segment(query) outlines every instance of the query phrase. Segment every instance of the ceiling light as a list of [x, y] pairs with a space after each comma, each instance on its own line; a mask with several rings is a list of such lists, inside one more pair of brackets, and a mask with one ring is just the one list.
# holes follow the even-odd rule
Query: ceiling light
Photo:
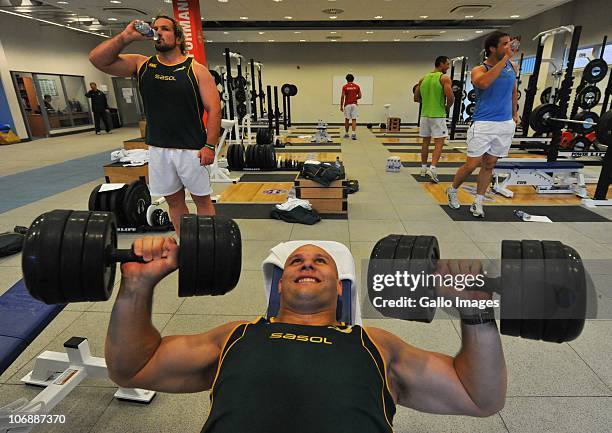
[[511, 15], [510, 18], [518, 18], [521, 16], [519, 15]]
[[366, 34], [372, 34], [375, 32], [373, 31], [366, 31]]
[[394, 39], [394, 42], [398, 42], [401, 40], [399, 39]]
[[110, 0], [110, 3], [115, 4], [120, 4], [123, 3], [119, 0]]
[[446, 30], [443, 30], [439, 31], [440, 34], [442, 34], [446, 33]]
[[268, 42], [275, 42], [275, 40], [271, 39], [269, 39]]
[[457, 41], [465, 41], [465, 39], [463, 38], [458, 38]]
[[224, 35], [228, 35], [230, 33], [226, 31], [223, 32]]
[[421, 15], [420, 18], [424, 19], [428, 18], [428, 15]]
[[367, 39], [363, 39], [362, 42], [367, 42], [370, 40]]
[[106, 19], [109, 21], [117, 21], [117, 18], [112, 17], [110, 18]]
[[229, 0], [218, 0], [218, 2], [225, 3], [229, 2], [227, 1]]
[[331, 39], [331, 42], [335, 42], [338, 40], [334, 39]]
[[302, 39], [300, 39], [300, 42], [306, 42], [306, 40]]
[[249, 18], [245, 16], [241, 16], [240, 19], [243, 20], [248, 20]]
[[258, 34], [261, 35], [265, 34], [265, 32], [261, 31], [259, 31]]
[[291, 16], [284, 16], [284, 18], [290, 20], [294, 18]]
[[338, 18], [336, 17], [338, 16], [330, 16], [329, 18], [333, 20]]
[[165, 3], [172, 3], [172, 0], [164, 0]]
[[403, 33], [408, 33], [411, 31], [409, 30], [404, 30]]
[[69, 2], [65, 1], [59, 1], [56, 3], [61, 4], [69, 4]]
[[206, 42], [211, 43], [214, 41], [212, 40], [206, 40]]
[[245, 42], [242, 40], [237, 40], [238, 44], [239, 43]]
[[377, 19], [382, 19], [383, 17], [379, 15], [378, 15], [373, 18]]
[[480, 34], [484, 32], [483, 30], [479, 30], [475, 31], [475, 33]]
[[330, 34], [337, 34], [337, 32], [335, 31], [331, 31]]
[[278, 3], [283, 1], [281, 0], [273, 0], [273, 1]]
[[474, 18], [474, 15], [466, 15], [465, 18], [467, 19]]
[[294, 34], [301, 34], [301, 31], [294, 31]]

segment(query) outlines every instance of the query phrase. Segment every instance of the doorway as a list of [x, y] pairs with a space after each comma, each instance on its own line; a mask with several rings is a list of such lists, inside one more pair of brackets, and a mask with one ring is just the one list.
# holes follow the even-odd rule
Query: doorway
[[137, 126], [139, 121], [144, 117], [144, 112], [143, 107], [137, 87], [136, 79], [132, 77], [128, 78], [122, 77], [113, 77], [112, 80], [117, 102], [117, 106], [122, 123], [125, 126]]

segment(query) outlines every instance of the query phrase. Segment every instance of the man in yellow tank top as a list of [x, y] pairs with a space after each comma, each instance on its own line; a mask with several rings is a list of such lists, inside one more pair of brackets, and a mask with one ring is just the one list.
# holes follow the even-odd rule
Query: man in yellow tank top
[[[438, 56], [435, 61], [435, 69], [421, 79], [415, 89], [414, 100], [421, 103], [421, 114], [419, 135], [423, 140], [421, 154], [421, 177], [426, 175], [434, 182], [438, 182], [436, 166], [441, 155], [445, 140], [448, 135], [448, 130], [446, 124], [447, 111], [454, 103], [451, 80], [446, 74], [450, 66], [450, 59], [445, 56]], [[427, 164], [429, 153], [429, 147], [433, 136], [435, 147], [433, 154], [431, 166], [427, 169]]]

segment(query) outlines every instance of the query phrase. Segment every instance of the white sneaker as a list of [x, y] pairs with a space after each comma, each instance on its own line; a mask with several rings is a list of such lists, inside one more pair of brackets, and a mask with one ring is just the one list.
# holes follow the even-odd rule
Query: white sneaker
[[459, 209], [460, 207], [460, 203], [458, 200], [457, 196], [457, 192], [455, 189], [454, 191], [449, 188], [446, 191], [448, 199], [448, 204], [450, 208], [455, 209]]
[[437, 176], [437, 171], [438, 170], [429, 168], [426, 172], [426, 175], [430, 178], [432, 182], [437, 183], [439, 183], [439, 180]]
[[484, 210], [482, 204], [483, 203], [475, 202], [470, 206], [470, 211], [474, 217], [480, 218], [484, 218], [485, 217]]
[[426, 167], [421, 167], [420, 174], [421, 177], [425, 177], [428, 171], [428, 168]]
[[346, 139], [350, 138], [348, 133], [345, 133], [344, 137], [342, 137]]
[[352, 134], [351, 138], [353, 139], [351, 140], [356, 140], [357, 139], [357, 135], [356, 134]]

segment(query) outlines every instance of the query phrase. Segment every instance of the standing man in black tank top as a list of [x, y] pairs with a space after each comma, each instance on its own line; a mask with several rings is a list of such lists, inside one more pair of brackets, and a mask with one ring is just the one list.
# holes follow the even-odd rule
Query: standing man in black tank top
[[[350, 432], [391, 433], [397, 404], [424, 412], [485, 417], [493, 415], [504, 406], [507, 384], [507, 376], [501, 341], [492, 311], [461, 308], [461, 347], [455, 357], [416, 348], [383, 329], [359, 325], [349, 326], [337, 320], [338, 299], [344, 289], [336, 263], [341, 258], [315, 245], [303, 245], [287, 255], [277, 289], [280, 294], [280, 306], [277, 316], [248, 321], [230, 322], [199, 334], [162, 336], [153, 324], [151, 306], [155, 285], [178, 266], [178, 247], [174, 238], [148, 237], [135, 242], [132, 249], [148, 263], [123, 263], [121, 285], [113, 309], [106, 339], [105, 354], [109, 377], [120, 386], [174, 393], [190, 393], [210, 390], [211, 409], [201, 433], [345, 433]], [[439, 260], [437, 270], [442, 277], [481, 274], [479, 262]], [[449, 287], [436, 289], [436, 296], [477, 300], [491, 299], [491, 294], [475, 290], [458, 291]]]
[[[126, 77], [137, 76], [139, 89], [143, 100], [147, 122], [146, 142], [149, 146], [150, 158], [148, 169], [151, 194], [165, 197], [169, 207], [171, 219], [178, 235], [180, 231], [180, 217], [188, 212], [185, 200], [185, 187], [189, 190], [199, 215], [214, 215], [215, 211], [210, 196], [212, 191], [208, 166], [214, 162], [215, 148], [219, 140], [221, 115], [219, 95], [212, 77], [206, 67], [185, 55], [185, 45], [183, 31], [179, 24], [171, 17], [160, 15], [153, 22], [151, 26], [160, 37], [154, 44], [158, 55], [150, 57], [136, 54], [119, 54], [131, 42], [153, 39], [140, 34], [134, 27], [135, 21], [131, 22], [122, 33], [96, 47], [90, 54], [89, 59], [98, 69], [109, 74]], [[205, 110], [209, 114], [205, 126], [202, 117]]]

